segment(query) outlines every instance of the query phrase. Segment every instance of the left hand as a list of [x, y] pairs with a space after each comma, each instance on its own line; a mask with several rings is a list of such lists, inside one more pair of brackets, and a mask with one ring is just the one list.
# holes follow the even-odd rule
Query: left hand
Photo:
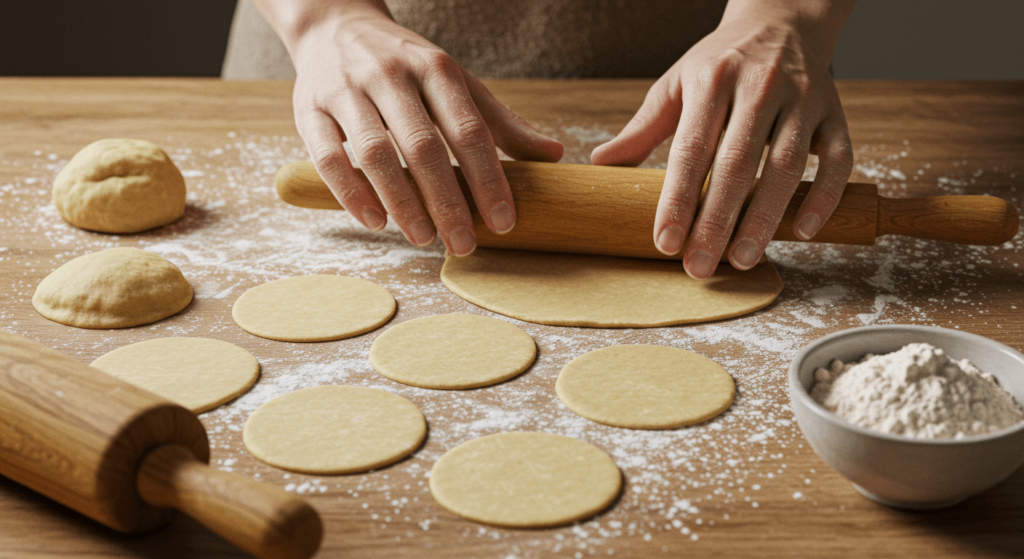
[[[729, 4], [719, 28], [695, 45], [650, 89], [639, 111], [616, 138], [593, 150], [592, 163], [602, 165], [638, 165], [666, 138], [675, 132], [654, 226], [654, 242], [661, 252], [674, 255], [684, 248], [683, 264], [687, 273], [698, 280], [711, 277], [726, 249], [730, 264], [743, 271], [756, 265], [780, 221], [805, 169], [808, 152], [819, 155], [819, 168], [810, 191], [795, 217], [794, 234], [803, 241], [813, 237], [835, 208], [852, 170], [853, 156], [847, 126], [838, 94], [828, 69], [839, 29], [852, 9], [851, 1], [735, 0]], [[770, 143], [768, 156], [748, 210], [733, 237], [739, 212], [755, 178], [764, 148]], [[700, 204], [700, 193], [710, 170], [706, 199]]]

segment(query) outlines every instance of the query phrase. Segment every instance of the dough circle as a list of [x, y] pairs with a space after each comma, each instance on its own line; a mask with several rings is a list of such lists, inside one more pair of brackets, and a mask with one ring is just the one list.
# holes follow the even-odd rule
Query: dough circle
[[78, 152], [58, 174], [52, 190], [52, 199], [61, 217], [74, 226], [89, 230], [110, 233], [136, 233], [171, 223], [183, 215], [186, 201], [186, 186], [182, 174], [162, 149], [149, 141], [132, 139], [104, 139], [93, 142]]
[[330, 275], [308, 275], [277, 280], [251, 288], [239, 297], [232, 309], [233, 319], [241, 328], [254, 335], [274, 340], [296, 342], [315, 342], [337, 340], [355, 336], [372, 330], [387, 322], [397, 309], [395, 299], [386, 289], [368, 281], [350, 277]]
[[239, 396], [255, 383], [259, 375], [260, 366], [255, 357], [245, 349], [224, 341], [204, 338], [175, 337], [148, 340], [116, 349], [100, 357], [90, 366], [179, 404], [197, 414], [214, 408]]
[[743, 272], [726, 265], [720, 266], [712, 278], [702, 281], [692, 279], [683, 271], [680, 262], [599, 256], [562, 254], [494, 249], [478, 249], [471, 255], [460, 259], [448, 254], [441, 273], [442, 282], [455, 294], [488, 310], [525, 321], [556, 326], [621, 327], [652, 327], [701, 322], [730, 318], [753, 312], [769, 305], [782, 291], [783, 285], [780, 276], [769, 261]]
[[533, 339], [518, 327], [500, 319], [468, 314], [445, 314], [414, 319], [392, 327], [375, 339], [369, 353], [370, 364], [382, 375], [403, 384], [432, 389], [463, 389], [487, 386], [512, 378], [527, 369], [536, 357], [536, 345]]
[[249, 451], [258, 459], [270, 465], [292, 471], [314, 474], [342, 474], [366, 471], [393, 463], [410, 454], [418, 448], [426, 435], [426, 421], [418, 408], [403, 397], [381, 390], [365, 387], [328, 385], [303, 389], [274, 398], [257, 409], [248, 419], [243, 430], [243, 441]]
[[537, 432], [510, 432], [490, 435], [463, 443], [444, 454], [431, 471], [429, 485], [434, 498], [449, 511], [469, 519], [492, 525], [523, 528], [559, 526], [590, 517], [607, 508], [619, 494], [622, 482], [621, 473], [610, 457], [600, 449], [588, 443], [564, 436]]
[[637, 429], [668, 429], [701, 423], [719, 415], [730, 407], [735, 394], [735, 382], [721, 365], [696, 353], [676, 348], [653, 345], [616, 345], [595, 350], [576, 358], [563, 368], [556, 382], [556, 394], [570, 410], [587, 419], [610, 426]]
[[193, 299], [193, 290], [178, 268], [173, 263], [158, 255], [137, 248], [121, 247], [101, 251], [76, 258], [61, 266], [41, 281], [34, 294], [32, 304], [42, 316], [59, 323], [82, 328], [99, 329], [132, 327], [151, 323], [175, 314], [185, 308]]

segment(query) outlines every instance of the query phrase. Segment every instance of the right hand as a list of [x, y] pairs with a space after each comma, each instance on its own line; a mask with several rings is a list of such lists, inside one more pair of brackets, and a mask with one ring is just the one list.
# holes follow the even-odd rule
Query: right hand
[[[515, 159], [558, 161], [563, 153], [563, 145], [537, 132], [495, 98], [483, 84], [463, 70], [451, 57], [422, 37], [396, 24], [381, 4], [374, 3], [320, 6], [288, 44], [297, 72], [293, 103], [297, 127], [318, 171], [340, 203], [363, 225], [374, 231], [384, 228], [389, 213], [408, 240], [416, 246], [430, 245], [439, 233], [448, 251], [457, 256], [469, 255], [477, 245], [469, 207], [458, 185], [445, 145], [446, 141], [464, 173], [476, 205], [487, 227], [498, 235], [512, 230], [516, 219], [515, 205], [494, 146]], [[391, 133], [423, 196], [424, 208], [404, 172], [387, 131]], [[347, 139], [368, 181], [361, 178], [346, 154], [342, 142]]]

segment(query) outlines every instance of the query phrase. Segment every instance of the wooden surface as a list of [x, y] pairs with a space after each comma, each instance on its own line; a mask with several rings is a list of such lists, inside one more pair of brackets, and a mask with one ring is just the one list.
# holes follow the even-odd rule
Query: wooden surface
[[[690, 327], [615, 330], [549, 327], [516, 322], [538, 342], [538, 360], [525, 374], [493, 388], [441, 392], [405, 387], [375, 374], [366, 357], [378, 330], [352, 339], [320, 344], [294, 344], [258, 339], [233, 325], [229, 307], [242, 292], [265, 281], [302, 273], [339, 273], [376, 281], [394, 293], [400, 308], [387, 327], [412, 318], [446, 312], [489, 313], [450, 294], [439, 282], [442, 248], [415, 249], [405, 244], [394, 226], [373, 235], [342, 213], [294, 208], [277, 201], [272, 178], [280, 165], [308, 157], [293, 127], [289, 83], [225, 83], [201, 80], [1, 79], [0, 84], [0, 327], [87, 362], [125, 344], [165, 336], [205, 336], [229, 341], [250, 350], [262, 363], [261, 378], [254, 388], [228, 405], [201, 415], [212, 442], [212, 466], [270, 482], [307, 498], [323, 516], [326, 536], [319, 557], [804, 557], [1020, 557], [1024, 552], [1024, 469], [996, 487], [948, 510], [920, 513], [893, 510], [867, 501], [809, 449], [793, 420], [785, 386], [787, 364], [803, 345], [828, 333], [872, 323], [908, 323], [960, 328], [1024, 350], [1024, 234], [998, 247], [971, 247], [887, 237], [872, 247], [775, 243], [768, 249], [787, 286], [776, 303], [749, 317]], [[878, 183], [888, 196], [991, 194], [1024, 205], [1024, 85], [1020, 83], [841, 82], [858, 167], [851, 181]], [[435, 504], [427, 488], [427, 472], [445, 450], [485, 434], [514, 430], [538, 430], [573, 436], [609, 451], [624, 473], [625, 491], [610, 510], [577, 526], [542, 530], [495, 529], [460, 519]], [[429, 439], [413, 456], [381, 471], [343, 477], [290, 474], [255, 461], [244, 449], [240, 428], [256, 406], [281, 393], [321, 384], [376, 386], [407, 397], [423, 410], [430, 427]], [[738, 396], [733, 408], [710, 423], [674, 431], [638, 432], [597, 425], [572, 415], [554, 396], [554, 381], [562, 365], [586, 351], [618, 343], [653, 343], [691, 349], [723, 364], [737, 380]], [[84, 145], [102, 137], [143, 137], [165, 148], [185, 174], [190, 192], [185, 218], [171, 226], [141, 235], [113, 236], [80, 231], [62, 222], [49, 201], [49, 189], [58, 170]], [[152, 325], [115, 331], [73, 329], [43, 319], [31, 307], [32, 292], [46, 274], [73, 257], [111, 246], [139, 246], [175, 261], [196, 289], [196, 300], [179, 315]], [[168, 526], [138, 537], [118, 534], [7, 479], [0, 479], [0, 557], [236, 557], [244, 555], [181, 515]], [[488, 82], [497, 96], [537, 127], [566, 143], [566, 162], [586, 163], [591, 149], [621, 129], [643, 99], [648, 81]], [[645, 164], [664, 167], [669, 147], [663, 144]]]

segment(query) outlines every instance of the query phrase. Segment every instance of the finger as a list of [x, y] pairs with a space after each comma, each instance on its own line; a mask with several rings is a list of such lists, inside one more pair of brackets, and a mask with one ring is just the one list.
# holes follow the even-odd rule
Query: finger
[[808, 240], [812, 238], [831, 215], [837, 206], [853, 169], [853, 151], [845, 119], [841, 113], [826, 119], [819, 127], [811, 143], [819, 157], [818, 170], [809, 192], [798, 210], [794, 220], [794, 233], [799, 239]]
[[410, 242], [417, 246], [426, 246], [433, 243], [436, 235], [432, 225], [404, 171], [376, 108], [370, 100], [362, 95], [341, 95], [333, 101], [331, 109], [349, 140], [358, 163], [378, 194], [383, 205]]
[[476, 246], [476, 237], [468, 205], [459, 187], [442, 137], [427, 113], [419, 92], [411, 83], [399, 84], [389, 84], [387, 92], [374, 98], [381, 116], [391, 132], [414, 178], [438, 233], [449, 251], [456, 256], [464, 256], [472, 253]]
[[683, 260], [687, 273], [696, 279], [707, 279], [713, 274], [732, 234], [740, 209], [753, 184], [769, 134], [778, 114], [776, 103], [767, 93], [768, 84], [759, 84], [754, 88], [739, 86], [734, 109], [722, 141], [709, 179], [708, 190], [693, 227]]
[[664, 186], [659, 201], [654, 223], [654, 238], [657, 249], [666, 255], [674, 255], [682, 249], [695, 214], [703, 184], [713, 161], [719, 137], [727, 116], [729, 101], [727, 88], [720, 87], [716, 80], [696, 79], [691, 87], [691, 93], [684, 93], [684, 102], [675, 136], [672, 142]]
[[728, 251], [730, 263], [737, 269], [746, 270], [756, 265], [778, 226], [793, 195], [800, 182], [806, 163], [811, 134], [804, 129], [796, 115], [791, 112], [780, 117], [778, 126], [773, 136], [760, 180]]
[[489, 128], [496, 146], [513, 159], [524, 160], [554, 162], [561, 159], [564, 149], [561, 143], [538, 132], [524, 120], [495, 98], [481, 82], [463, 70], [463, 77], [472, 99]]
[[673, 133], [677, 126], [682, 112], [682, 99], [678, 81], [662, 78], [650, 88], [641, 107], [630, 121], [614, 139], [594, 149], [591, 156], [592, 163], [596, 165], [621, 165], [636, 166], [643, 162], [657, 146]]
[[301, 112], [296, 111], [296, 125], [310, 153], [317, 171], [340, 204], [354, 217], [370, 230], [378, 231], [388, 223], [384, 209], [372, 193], [372, 187], [366, 179], [355, 171], [343, 146], [343, 136], [334, 119], [319, 110]]
[[500, 163], [489, 129], [468, 92], [459, 67], [446, 55], [436, 63], [439, 67], [425, 76], [422, 85], [425, 104], [459, 164], [471, 191], [478, 210], [488, 228], [495, 233], [504, 234], [513, 228], [516, 216], [512, 194]]

